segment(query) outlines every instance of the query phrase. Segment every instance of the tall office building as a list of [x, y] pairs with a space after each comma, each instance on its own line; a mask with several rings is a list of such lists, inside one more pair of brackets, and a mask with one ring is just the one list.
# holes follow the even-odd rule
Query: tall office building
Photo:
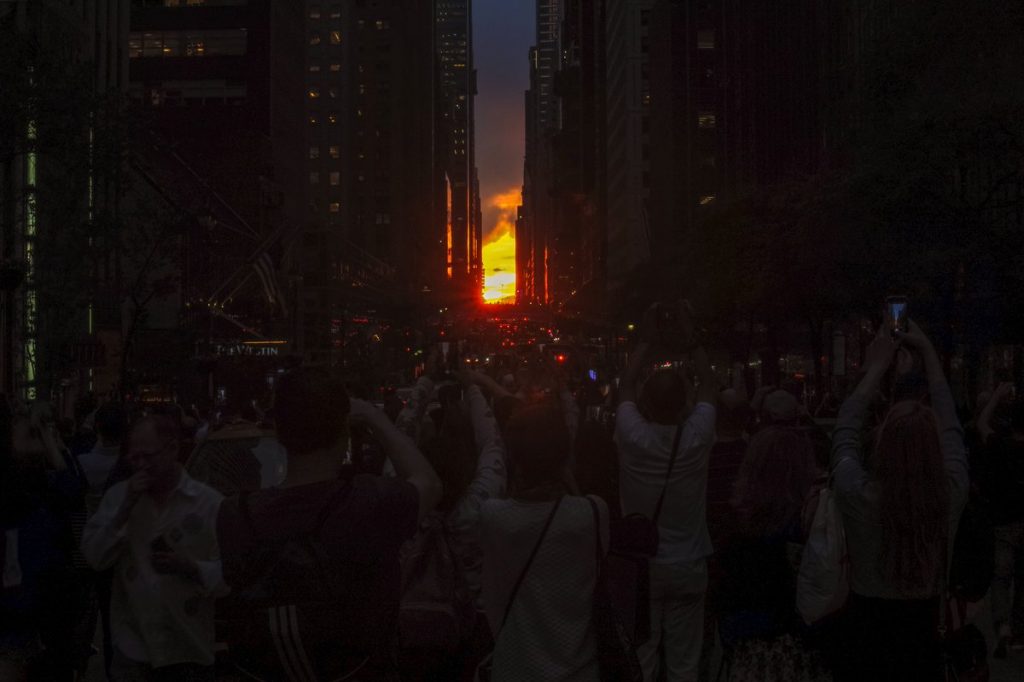
[[[430, 0], [395, 0], [388, 2], [348, 2], [341, 5], [342, 82], [340, 109], [327, 113], [326, 120], [316, 124], [341, 127], [341, 237], [379, 265], [394, 272], [388, 291], [379, 292], [392, 306], [411, 307], [430, 304], [444, 283], [444, 174], [437, 161], [437, 82], [434, 3]], [[468, 220], [469, 196], [467, 189], [464, 215]]]
[[536, 43], [529, 52], [530, 86], [526, 96], [526, 134], [524, 172], [524, 205], [527, 218], [526, 223], [532, 248], [529, 260], [530, 281], [524, 291], [524, 303], [547, 304], [551, 298], [547, 265], [551, 252], [551, 240], [556, 218], [556, 207], [550, 190], [554, 179], [554, 160], [553, 137], [561, 122], [560, 103], [555, 92], [555, 83], [561, 57], [560, 35], [563, 7], [561, 0], [536, 0]]
[[438, 157], [451, 185], [451, 213], [445, 241], [451, 245], [446, 266], [450, 279], [449, 293], [455, 301], [464, 303], [476, 302], [481, 296], [481, 228], [477, 216], [479, 193], [475, 162], [474, 125], [474, 98], [477, 92], [473, 55], [471, 0], [435, 0], [436, 46], [440, 84], [437, 101], [439, 123], [438, 138]]
[[[83, 386], [91, 383], [91, 373], [66, 360], [70, 345], [109, 330], [120, 334], [120, 316], [107, 316], [111, 308], [98, 299], [103, 283], [95, 281], [88, 239], [94, 220], [118, 199], [113, 179], [117, 171], [108, 163], [100, 174], [93, 157], [96, 126], [107, 126], [106, 111], [96, 104], [124, 92], [128, 81], [128, 36], [129, 0], [13, 0], [0, 4], [0, 26], [10, 59], [3, 88], [12, 99], [5, 111], [5, 147], [14, 152], [0, 159], [0, 259], [25, 265], [24, 274], [5, 266], [5, 288], [0, 315], [0, 390], [10, 395], [51, 397], [44, 394], [64, 380], [75, 378]], [[70, 310], [53, 308], [55, 293], [65, 307], [70, 299], [85, 303]], [[75, 273], [59, 271], [60, 263], [71, 261], [77, 266]], [[69, 233], [82, 237], [82, 243], [68, 243]], [[80, 275], [92, 280], [82, 292]], [[30, 68], [35, 75], [17, 83]]]
[[549, 236], [549, 301], [558, 307], [578, 312], [595, 312], [604, 309], [605, 219], [606, 152], [605, 143], [605, 81], [605, 0], [566, 0], [563, 4], [563, 20], [560, 27], [560, 58], [556, 93], [559, 115], [552, 139], [554, 170], [550, 189], [555, 205], [555, 220]]
[[608, 3], [606, 15], [606, 83], [607, 239], [607, 271], [609, 295], [613, 300], [621, 299], [632, 278], [638, 274], [651, 257], [649, 206], [651, 187], [651, 101], [652, 97], [650, 48], [652, 0], [621, 0]]
[[183, 293], [194, 329], [211, 350], [259, 334], [290, 335], [284, 312], [294, 309], [294, 293], [282, 270], [272, 303], [252, 268], [251, 257], [269, 243], [269, 271], [288, 265], [282, 247], [294, 239], [305, 219], [303, 69], [303, 5], [262, 0], [206, 0], [199, 2], [135, 0], [128, 49], [130, 61], [129, 96], [151, 122], [160, 150], [146, 159], [149, 173], [159, 181], [171, 202], [200, 219], [186, 236]]

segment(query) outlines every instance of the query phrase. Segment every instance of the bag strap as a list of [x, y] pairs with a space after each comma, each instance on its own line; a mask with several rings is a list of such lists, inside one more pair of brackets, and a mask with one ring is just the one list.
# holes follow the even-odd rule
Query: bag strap
[[604, 575], [602, 570], [604, 557], [603, 546], [601, 535], [600, 512], [597, 504], [591, 496], [586, 497], [591, 506], [594, 518], [596, 558], [597, 574], [598, 580], [595, 584], [597, 587], [600, 583], [600, 578]]
[[548, 516], [538, 539], [510, 594], [498, 633], [495, 633], [495, 641], [506, 623], [518, 592], [530, 567], [531, 566], [559, 508], [564, 497], [559, 497]]
[[667, 490], [677, 457], [685, 422], [680, 422], [677, 426], [675, 433], [668, 467], [666, 473], [664, 484], [652, 518], [653, 523], [657, 525], [662, 509]]

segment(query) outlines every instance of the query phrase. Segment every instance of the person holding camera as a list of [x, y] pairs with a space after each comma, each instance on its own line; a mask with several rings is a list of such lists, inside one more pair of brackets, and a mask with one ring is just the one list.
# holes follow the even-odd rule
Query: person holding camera
[[150, 416], [139, 421], [131, 431], [127, 455], [133, 476], [109, 488], [85, 529], [81, 551], [95, 570], [114, 569], [111, 612], [114, 652], [110, 678], [114, 680], [214, 680], [214, 599], [229, 592], [223, 580], [216, 534], [216, 519], [223, 495], [187, 476], [178, 460], [180, 429], [167, 416]]
[[[713, 553], [706, 521], [706, 491], [710, 452], [715, 441], [716, 407], [720, 389], [706, 353], [696, 337], [688, 305], [684, 302], [676, 305], [657, 304], [648, 310], [643, 326], [643, 341], [638, 345], [621, 379], [615, 438], [620, 454], [620, 486], [623, 514], [640, 514], [651, 518], [661, 506], [656, 520], [660, 539], [656, 557], [651, 560], [651, 638], [637, 649], [645, 680], [657, 680], [663, 668], [669, 682], [697, 680], [703, 637], [705, 595], [708, 585], [707, 557]], [[648, 377], [637, 399], [642, 369], [654, 362], [658, 353], [669, 356], [689, 355], [697, 373], [696, 405], [690, 410], [688, 380], [677, 371], [662, 369]]]
[[[1014, 577], [1024, 574], [1021, 558], [1024, 554], [1024, 401], [1015, 396], [1014, 383], [1004, 382], [997, 387], [978, 419], [978, 432], [982, 440], [980, 482], [983, 493], [988, 498], [995, 526], [995, 572], [992, 583], [991, 598], [993, 624], [997, 639], [995, 658], [1006, 658], [1008, 647], [1024, 646], [1024, 585]], [[1009, 434], [997, 433], [993, 423], [996, 412], [1009, 406]]]
[[[837, 505], [842, 514], [850, 560], [850, 594], [846, 613], [848, 636], [843, 646], [849, 658], [841, 669], [845, 680], [942, 680], [942, 661], [936, 625], [940, 622], [939, 604], [955, 531], [966, 502], [969, 485], [967, 453], [953, 398], [937, 351], [918, 326], [910, 321], [905, 333], [885, 324], [867, 350], [862, 381], [842, 406], [834, 433], [831, 463]], [[872, 443], [864, 443], [865, 425], [886, 376], [897, 357], [897, 348], [906, 349], [923, 358], [930, 406], [912, 398], [899, 401], [889, 407]]]

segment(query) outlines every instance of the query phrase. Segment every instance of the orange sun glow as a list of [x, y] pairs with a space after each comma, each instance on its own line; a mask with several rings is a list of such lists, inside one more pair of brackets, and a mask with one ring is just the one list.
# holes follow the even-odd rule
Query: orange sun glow
[[483, 263], [485, 271], [483, 297], [484, 303], [514, 303], [516, 288], [515, 225], [517, 208], [521, 202], [521, 193], [519, 188], [513, 188], [507, 191], [493, 196], [489, 202], [490, 214], [494, 216], [493, 226], [485, 238], [483, 249]]

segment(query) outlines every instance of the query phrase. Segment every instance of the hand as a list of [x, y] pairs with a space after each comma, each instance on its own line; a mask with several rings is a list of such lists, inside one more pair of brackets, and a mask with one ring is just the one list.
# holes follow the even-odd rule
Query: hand
[[1013, 395], [1014, 391], [1014, 382], [1001, 382], [993, 393], [993, 400], [998, 404], [1002, 403]]
[[932, 343], [916, 323], [912, 320], [908, 320], [908, 332], [904, 332], [896, 331], [895, 334], [900, 343], [909, 347], [923, 352], [932, 349]]
[[898, 374], [903, 375], [908, 374], [914, 370], [914, 356], [908, 347], [900, 346], [896, 352], [896, 370]]
[[155, 551], [152, 556], [152, 564], [155, 571], [163, 575], [177, 575], [181, 577], [199, 581], [200, 577], [198, 565], [194, 560], [174, 550]]
[[132, 475], [128, 482], [128, 497], [133, 497], [137, 500], [143, 494], [149, 490], [152, 486], [154, 481], [153, 477], [146, 471], [139, 471]]
[[876, 370], [884, 373], [890, 366], [894, 358], [896, 350], [896, 346], [883, 326], [879, 333], [869, 346], [866, 352], [865, 367], [868, 370]]
[[350, 409], [349, 418], [351, 423], [357, 425], [373, 425], [382, 413], [373, 405], [366, 401], [358, 399], [350, 399]]

